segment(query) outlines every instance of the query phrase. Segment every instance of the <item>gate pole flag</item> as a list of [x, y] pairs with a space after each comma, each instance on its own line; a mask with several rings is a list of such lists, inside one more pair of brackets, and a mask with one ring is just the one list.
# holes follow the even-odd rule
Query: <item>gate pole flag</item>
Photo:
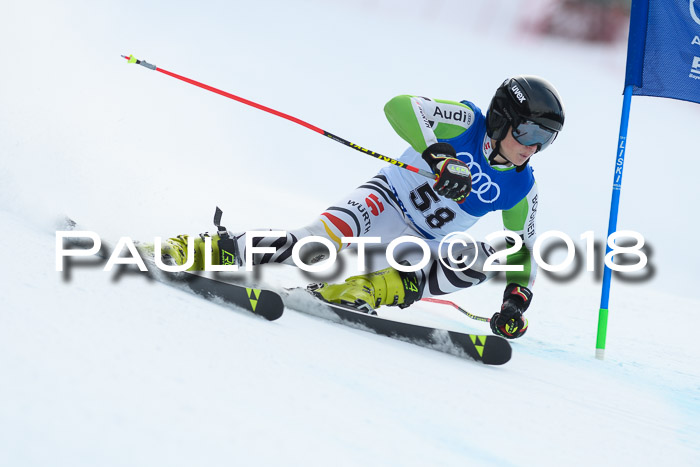
[[[608, 238], [616, 231], [618, 211], [624, 161], [629, 114], [632, 95], [663, 97], [700, 103], [700, 0], [632, 0], [623, 105], [619, 142], [616, 157], [611, 206], [608, 231]], [[596, 348], [596, 358], [603, 359], [605, 350], [611, 271], [606, 265], [604, 270]], [[610, 242], [606, 242], [606, 256], [611, 250]]]

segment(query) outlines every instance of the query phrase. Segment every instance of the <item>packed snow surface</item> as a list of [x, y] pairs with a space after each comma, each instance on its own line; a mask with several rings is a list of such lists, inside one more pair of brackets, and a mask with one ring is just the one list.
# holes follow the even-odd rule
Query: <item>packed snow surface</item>
[[[599, 260], [595, 272], [586, 272], [584, 232], [593, 231], [598, 243], [605, 239], [619, 125], [625, 56], [625, 45], [592, 46], [532, 36], [521, 29], [526, 3], [515, 0], [464, 2], [383, 1], [377, 2], [52, 2], [11, 2], [0, 17], [4, 69], [0, 77], [0, 215], [4, 244], [0, 277], [0, 466], [264, 465], [699, 465], [700, 459], [700, 347], [694, 328], [700, 304], [697, 294], [696, 206], [698, 161], [693, 152], [700, 107], [684, 102], [647, 98], [633, 99], [619, 226], [645, 235], [649, 265], [640, 273], [613, 277], [606, 359], [593, 358], [601, 288]], [[485, 109], [495, 88], [509, 75], [537, 73], [556, 84], [566, 104], [566, 128], [548, 150], [532, 158], [540, 191], [537, 230], [566, 232], [577, 245], [577, 264], [565, 272], [539, 275], [525, 337], [513, 343], [513, 359], [502, 367], [491, 367], [333, 323], [289, 309], [275, 323], [220, 306], [130, 273], [105, 273], [96, 261], [75, 260], [65, 273], [56, 272], [56, 220], [68, 214], [107, 240], [125, 236], [141, 240], [210, 230], [215, 205], [224, 209], [224, 225], [233, 230], [291, 229], [305, 224], [382, 168], [382, 163], [295, 124], [125, 61], [119, 54], [129, 55], [298, 117], [376, 152], [396, 157], [407, 147], [384, 118], [382, 105], [398, 93], [471, 101]], [[488, 327], [439, 304], [420, 303], [406, 310], [387, 309], [383, 316], [462, 331], [488, 333]], [[447, 297], [475, 314], [490, 315], [500, 307], [503, 278]], [[254, 279], [280, 287], [300, 286], [315, 280], [288, 266], [260, 270]], [[498, 215], [491, 215], [469, 232], [478, 238], [503, 228]], [[548, 257], [554, 264], [564, 253], [559, 248]]]

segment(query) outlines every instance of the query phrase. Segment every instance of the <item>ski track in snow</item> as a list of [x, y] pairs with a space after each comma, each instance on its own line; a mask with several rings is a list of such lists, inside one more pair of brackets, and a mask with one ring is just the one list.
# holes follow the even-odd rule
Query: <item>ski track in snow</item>
[[[503, 367], [494, 368], [287, 310], [281, 319], [270, 323], [241, 311], [228, 309], [135, 275], [114, 276], [95, 267], [72, 267], [69, 283], [52, 269], [53, 235], [35, 230], [13, 214], [1, 213], [8, 231], [25, 237], [35, 248], [10, 253], [13, 264], [42, 264], [35, 274], [13, 279], [5, 269], [1, 282], [14, 284], [12, 305], [0, 313], [0, 364], [12, 384], [2, 386], [4, 455], [9, 462], [27, 465], [100, 462], [109, 465], [156, 462], [178, 464], [196, 460], [217, 464], [232, 460], [258, 465], [338, 462], [343, 466], [366, 462], [378, 465], [473, 462], [486, 465], [545, 463], [552, 464], [618, 463], [691, 465], [697, 441], [698, 378], [694, 355], [684, 354], [680, 345], [655, 355], [657, 344], [611, 333], [621, 342], [608, 350], [613, 355], [603, 362], [592, 359], [592, 341], [570, 344], [564, 337], [550, 339], [542, 332], [514, 343], [514, 359]], [[523, 439], [517, 458], [502, 449], [502, 436]], [[485, 330], [482, 324], [453, 319], [453, 330]], [[428, 324], [429, 307], [403, 318]], [[274, 439], [277, 449], [271, 451], [265, 439]], [[649, 292], [647, 302], [659, 299]], [[140, 452], [138, 459], [125, 452]], [[44, 449], [31, 449], [38, 442]]]
[[[655, 188], [672, 182], [651, 171], [659, 157], [687, 150], [678, 134], [694, 134], [700, 110], [691, 104], [661, 99], [633, 99], [619, 228], [641, 231], [649, 243], [651, 279], [632, 282], [613, 279], [606, 360], [593, 359], [601, 282], [585, 271], [564, 282], [539, 274], [527, 336], [513, 343], [513, 360], [502, 367], [491, 367], [287, 309], [274, 323], [215, 304], [137, 275], [102, 272], [103, 260], [76, 261], [67, 276], [55, 271], [55, 221], [67, 213], [108, 240], [128, 235], [137, 240], [210, 230], [214, 205], [222, 206], [229, 229], [297, 228], [377, 172], [382, 164], [291, 123], [122, 61], [125, 52], [309, 121], [383, 154], [398, 155], [406, 148], [382, 115], [383, 102], [400, 93], [473, 100], [484, 109], [495, 88], [506, 75], [537, 73], [557, 84], [567, 106], [567, 124], [554, 146], [533, 160], [540, 189], [538, 229], [566, 231], [581, 248], [580, 234], [593, 229], [600, 241], [606, 229], [624, 72], [624, 47], [589, 46], [522, 35], [517, 29], [519, 0], [462, 3], [384, 0], [350, 7], [339, 2], [215, 2], [211, 9], [158, 2], [148, 6], [129, 1], [92, 7], [72, 1], [14, 5], [0, 19], [0, 39], [11, 45], [4, 60], [13, 66], [0, 77], [0, 220], [5, 238], [0, 283], [0, 466], [249, 465], [523, 465], [698, 465], [700, 446], [700, 346], [692, 325], [700, 303], [693, 295], [699, 254], [680, 250], [678, 238], [697, 229], [695, 159], [682, 161], [687, 170], [673, 172], [673, 193]], [[488, 327], [442, 305], [420, 303], [409, 309], [382, 309], [385, 317], [466, 332], [487, 332]], [[500, 306], [503, 282], [494, 281], [447, 297], [476, 314], [489, 315]], [[289, 267], [267, 268], [252, 278], [279, 288], [301, 286], [314, 280]], [[486, 11], [512, 26], [504, 35], [485, 20], [475, 29], [464, 26]], [[470, 231], [477, 239], [501, 227], [499, 216], [488, 216]]]

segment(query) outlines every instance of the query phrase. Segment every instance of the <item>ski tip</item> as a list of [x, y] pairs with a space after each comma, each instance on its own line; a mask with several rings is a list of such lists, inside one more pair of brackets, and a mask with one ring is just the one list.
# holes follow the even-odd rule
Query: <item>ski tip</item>
[[510, 361], [512, 354], [512, 348], [509, 342], [505, 339], [501, 337], [493, 335], [484, 339], [484, 344], [488, 339], [488, 345], [484, 345], [483, 352], [481, 356], [481, 360], [484, 364], [491, 365], [502, 365]]
[[256, 296], [250, 292], [256, 290], [257, 295], [257, 299], [262, 300], [264, 307], [259, 309], [257, 306], [253, 306], [253, 312], [261, 316], [269, 321], [274, 321], [280, 318], [284, 312], [284, 303], [280, 295], [275, 292], [268, 290], [248, 289], [247, 290], [249, 298], [251, 299], [251, 305], [253, 305], [253, 298]]
[[283, 307], [273, 312], [262, 315], [266, 320], [270, 321], [274, 321], [278, 319], [283, 315], [284, 309]]

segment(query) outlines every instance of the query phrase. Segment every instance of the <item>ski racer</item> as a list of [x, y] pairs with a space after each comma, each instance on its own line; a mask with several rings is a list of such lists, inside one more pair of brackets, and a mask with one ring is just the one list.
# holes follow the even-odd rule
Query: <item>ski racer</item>
[[[452, 101], [405, 95], [396, 96], [385, 105], [384, 111], [392, 127], [410, 145], [399, 161], [434, 172], [435, 182], [395, 166], [386, 166], [374, 177], [325, 211], [308, 226], [286, 232], [286, 238], [254, 238], [256, 247], [275, 247], [275, 253], [253, 254], [253, 264], [280, 263], [293, 265], [292, 250], [296, 243], [309, 236], [321, 236], [332, 242], [338, 252], [357, 245], [341, 242], [342, 237], [380, 237], [384, 247], [396, 238], [407, 235], [420, 238], [430, 247], [431, 255], [426, 265], [415, 272], [405, 272], [391, 267], [366, 274], [350, 277], [340, 284], [315, 284], [308, 287], [315, 295], [329, 302], [344, 304], [369, 313], [382, 305], [406, 307], [423, 297], [443, 295], [480, 284], [494, 276], [494, 272], [484, 270], [486, 259], [495, 250], [483, 241], [456, 246], [451, 257], [440, 251], [439, 242], [449, 234], [467, 230], [490, 211], [501, 211], [504, 227], [522, 237], [523, 247], [506, 257], [508, 265], [522, 265], [522, 271], [508, 271], [502, 305], [489, 322], [495, 334], [511, 339], [521, 337], [529, 326], [523, 315], [532, 301], [536, 264], [530, 257], [536, 234], [535, 221], [538, 202], [537, 189], [530, 158], [550, 145], [562, 129], [565, 115], [561, 98], [552, 84], [537, 76], [517, 76], [505, 80], [497, 89], [486, 113], [469, 101]], [[212, 238], [212, 264], [245, 264], [246, 232], [233, 233], [221, 228]], [[161, 251], [164, 258], [181, 265], [186, 263], [188, 236], [182, 235], [165, 241]], [[201, 234], [194, 242], [194, 270], [204, 270], [204, 238], [209, 234]], [[308, 263], [317, 262], [329, 257], [327, 252], [307, 255]], [[460, 270], [460, 260], [477, 257], [468, 269]], [[406, 252], [406, 264], [418, 264], [414, 254]]]

